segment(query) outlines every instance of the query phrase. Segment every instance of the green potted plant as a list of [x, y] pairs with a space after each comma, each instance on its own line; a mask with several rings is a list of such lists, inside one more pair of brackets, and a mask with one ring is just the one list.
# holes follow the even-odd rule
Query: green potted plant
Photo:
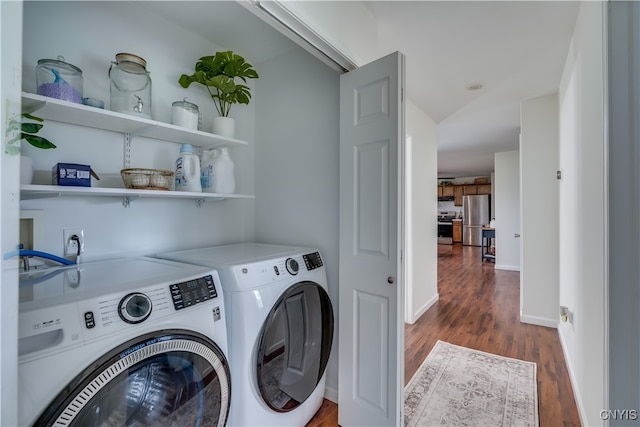
[[[231, 51], [223, 51], [211, 56], [206, 56], [199, 59], [195, 66], [195, 72], [191, 75], [182, 74], [178, 82], [183, 88], [187, 88], [194, 82], [205, 86], [211, 97], [219, 116], [214, 119], [213, 132], [224, 136], [235, 137], [235, 125], [233, 119], [228, 117], [232, 104], [249, 104], [251, 97], [250, 88], [246, 85], [247, 79], [259, 77], [251, 64], [247, 63], [243, 57]], [[237, 82], [237, 78], [243, 82]]]
[[[40, 149], [53, 149], [57, 146], [48, 140], [36, 134], [42, 129], [44, 120], [40, 118], [24, 112], [21, 116], [24, 120], [9, 119], [6, 132], [8, 136], [13, 132], [18, 131], [15, 136], [8, 138], [5, 147], [5, 152], [10, 155], [20, 154], [20, 143], [23, 139], [33, 146]], [[33, 177], [33, 162], [31, 158], [21, 154], [20, 177], [21, 184], [31, 184]], [[32, 121], [24, 121], [25, 118]]]

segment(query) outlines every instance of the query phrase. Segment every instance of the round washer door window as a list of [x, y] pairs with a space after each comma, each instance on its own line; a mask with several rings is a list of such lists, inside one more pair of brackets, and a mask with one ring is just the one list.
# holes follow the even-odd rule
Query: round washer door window
[[263, 400], [273, 410], [279, 412], [288, 412], [302, 404], [313, 392], [324, 374], [331, 349], [334, 325], [333, 309], [328, 295], [324, 289], [314, 282], [304, 281], [291, 286], [280, 296], [264, 323], [260, 334], [257, 358], [257, 385]]
[[73, 380], [41, 416], [35, 425], [74, 426], [198, 426], [224, 426], [228, 415], [230, 400], [230, 381], [229, 370], [224, 355], [216, 344], [205, 336], [192, 332], [175, 330], [141, 336], [110, 352]]

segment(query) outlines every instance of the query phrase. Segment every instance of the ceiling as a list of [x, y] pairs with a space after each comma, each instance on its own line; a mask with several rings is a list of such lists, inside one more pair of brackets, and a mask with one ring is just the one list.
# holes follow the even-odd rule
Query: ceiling
[[[372, 1], [364, 3], [375, 16], [379, 26], [379, 44], [382, 54], [399, 50], [406, 56], [406, 84], [409, 99], [437, 123], [438, 143], [438, 177], [464, 177], [490, 174], [493, 170], [494, 152], [517, 150], [519, 141], [519, 105], [522, 100], [557, 92], [577, 16], [579, 2], [538, 1]], [[482, 83], [482, 89], [470, 91], [467, 86]]]
[[[374, 17], [378, 25], [378, 43], [380, 56], [399, 50], [406, 56], [406, 82], [408, 98], [437, 123], [438, 157], [438, 176], [451, 178], [489, 175], [493, 172], [494, 152], [518, 150], [519, 132], [519, 107], [522, 100], [557, 92], [579, 8], [579, 1], [394, 1], [361, 1]], [[250, 14], [235, 2], [189, 2], [189, 13], [183, 13], [185, 2], [158, 2], [156, 11], [188, 28], [198, 28], [203, 36], [237, 51], [241, 51], [256, 64], [266, 59], [276, 51], [292, 47], [290, 40]], [[480, 83], [483, 88], [473, 91], [467, 90], [467, 86]], [[250, 27], [251, 31], [237, 33], [237, 28]], [[217, 13], [212, 14], [210, 9], [215, 4]]]

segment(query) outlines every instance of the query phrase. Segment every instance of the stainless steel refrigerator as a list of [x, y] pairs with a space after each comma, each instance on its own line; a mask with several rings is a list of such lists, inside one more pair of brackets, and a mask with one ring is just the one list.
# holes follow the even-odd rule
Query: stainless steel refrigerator
[[482, 240], [482, 227], [490, 222], [490, 195], [465, 195], [463, 198], [463, 245], [481, 246]]

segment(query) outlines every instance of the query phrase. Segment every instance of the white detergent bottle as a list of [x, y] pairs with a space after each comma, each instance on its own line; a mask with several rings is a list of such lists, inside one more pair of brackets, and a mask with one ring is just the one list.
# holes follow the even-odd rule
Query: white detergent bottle
[[230, 194], [235, 192], [235, 187], [234, 164], [229, 154], [229, 149], [226, 147], [221, 147], [218, 155], [214, 159], [214, 165], [215, 181], [214, 183], [215, 193]]
[[219, 155], [219, 149], [203, 149], [201, 155], [200, 161], [201, 175], [201, 184], [203, 192], [215, 192], [214, 183], [215, 185], [215, 178], [214, 162], [215, 158]]
[[189, 144], [182, 144], [180, 151], [180, 154], [176, 161], [175, 176], [175, 191], [201, 192], [202, 190], [201, 183], [200, 160], [197, 155], [193, 153], [193, 147]]

